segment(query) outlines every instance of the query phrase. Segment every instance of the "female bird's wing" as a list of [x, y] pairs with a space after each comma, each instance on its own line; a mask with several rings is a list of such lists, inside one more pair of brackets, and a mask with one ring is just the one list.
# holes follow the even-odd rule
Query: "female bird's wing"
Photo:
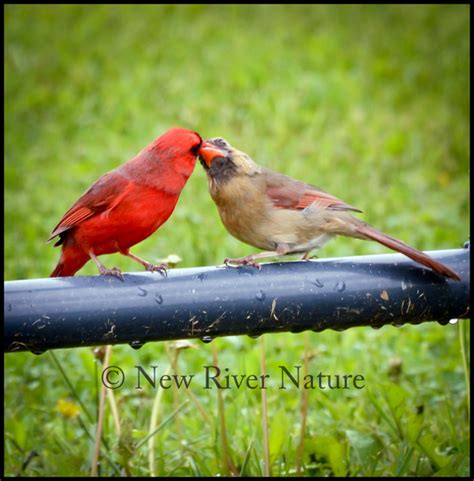
[[317, 207], [332, 210], [344, 211], [346, 210], [358, 212], [362, 211], [348, 204], [316, 187], [294, 179], [285, 175], [265, 169], [266, 183], [266, 194], [270, 199], [275, 207], [284, 209], [295, 210], [302, 210], [314, 204]]
[[123, 176], [115, 171], [111, 171], [98, 179], [76, 202], [64, 215], [52, 232], [48, 241], [74, 227], [91, 217], [113, 208], [126, 196], [133, 186], [133, 182]]

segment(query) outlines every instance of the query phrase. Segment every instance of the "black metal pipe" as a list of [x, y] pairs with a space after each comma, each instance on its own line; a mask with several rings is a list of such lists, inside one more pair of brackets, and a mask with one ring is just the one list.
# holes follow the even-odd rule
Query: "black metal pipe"
[[398, 254], [326, 259], [313, 261], [285, 262], [263, 264], [261, 271], [251, 267], [228, 268], [208, 267], [170, 270], [168, 278], [163, 278], [157, 273], [142, 273], [124, 274], [124, 283], [115, 277], [103, 276], [5, 281], [5, 297], [4, 352], [30, 351], [40, 353], [48, 349], [126, 343], [136, 348], [146, 342], [199, 337], [206, 342], [217, 336], [246, 334], [252, 336], [272, 332], [334, 329], [339, 330], [365, 325], [377, 327], [387, 324], [399, 325], [434, 320], [444, 324], [453, 318], [469, 317], [470, 264], [468, 248], [428, 252], [431, 256], [455, 270], [462, 278], [461, 282], [448, 280]]

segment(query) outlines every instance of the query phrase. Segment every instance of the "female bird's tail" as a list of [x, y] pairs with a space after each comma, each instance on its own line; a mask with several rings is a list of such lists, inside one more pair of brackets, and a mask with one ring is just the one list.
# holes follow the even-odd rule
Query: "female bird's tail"
[[367, 239], [374, 240], [387, 247], [403, 254], [417, 262], [431, 269], [441, 275], [455, 280], [460, 281], [461, 279], [458, 274], [451, 269], [422, 252], [413, 248], [401, 241], [381, 232], [369, 225], [361, 222], [358, 226], [357, 231]]

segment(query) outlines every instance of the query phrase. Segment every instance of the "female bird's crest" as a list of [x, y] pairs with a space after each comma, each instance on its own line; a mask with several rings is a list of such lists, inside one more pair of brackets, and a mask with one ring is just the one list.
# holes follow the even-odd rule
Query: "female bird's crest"
[[[210, 146], [209, 150], [210, 156], [206, 155], [206, 147], [200, 149], [200, 158], [201, 162], [205, 168], [212, 168], [212, 163], [214, 158], [218, 157], [219, 152], [221, 152], [219, 159], [224, 158], [219, 162], [219, 167], [225, 167], [227, 163], [232, 162], [234, 165], [235, 171], [241, 174], [252, 175], [262, 172], [262, 168], [251, 159], [249, 155], [232, 147], [223, 137], [217, 137], [206, 140], [205, 145]], [[222, 157], [222, 152], [225, 152], [226, 156]], [[212, 146], [216, 147], [217, 149], [213, 151]], [[204, 164], [202, 161], [204, 158]]]

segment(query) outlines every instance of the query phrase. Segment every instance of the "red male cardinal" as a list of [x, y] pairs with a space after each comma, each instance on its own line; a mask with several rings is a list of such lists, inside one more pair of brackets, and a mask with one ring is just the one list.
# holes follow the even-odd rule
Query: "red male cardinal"
[[163, 274], [167, 273], [165, 265], [156, 266], [129, 252], [130, 247], [147, 238], [161, 226], [172, 214], [181, 192], [193, 170], [202, 138], [195, 132], [179, 128], [172, 128], [159, 137], [129, 161], [99, 178], [76, 202], [65, 214], [53, 231], [49, 239], [60, 236], [55, 246], [63, 244], [61, 257], [50, 277], [73, 276], [89, 259], [93, 259], [101, 274], [113, 275], [123, 279], [119, 268], [108, 269], [98, 260], [97, 256], [118, 252], [137, 261], [150, 271], [158, 271]]
[[361, 211], [318, 188], [257, 165], [248, 155], [234, 148], [222, 138], [214, 138], [203, 143], [199, 151], [200, 160], [207, 173], [210, 193], [217, 206], [223, 224], [232, 235], [244, 242], [267, 251], [237, 259], [226, 259], [224, 263], [238, 265], [245, 264], [259, 267], [255, 259], [298, 253], [304, 253], [303, 258], [307, 258], [312, 250], [322, 245], [335, 235], [342, 235], [365, 240], [373, 240], [403, 254], [442, 275], [455, 280], [461, 280], [457, 273], [423, 253], [394, 238], [382, 233], [366, 223], [350, 215], [349, 211], [361, 212]]

